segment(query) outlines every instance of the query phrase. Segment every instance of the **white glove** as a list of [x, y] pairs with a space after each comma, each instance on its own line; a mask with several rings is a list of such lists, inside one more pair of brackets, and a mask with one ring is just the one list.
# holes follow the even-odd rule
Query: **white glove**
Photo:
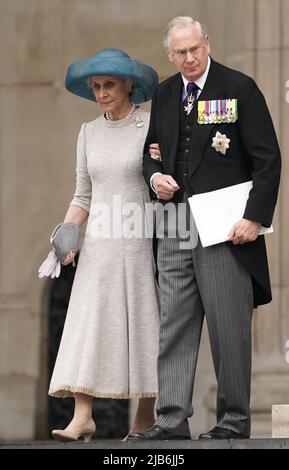
[[51, 276], [52, 279], [56, 277], [57, 279], [60, 275], [61, 267], [61, 263], [59, 259], [56, 254], [54, 249], [52, 249], [45, 260], [41, 265], [38, 271], [38, 276], [40, 279], [46, 276], [47, 277]]

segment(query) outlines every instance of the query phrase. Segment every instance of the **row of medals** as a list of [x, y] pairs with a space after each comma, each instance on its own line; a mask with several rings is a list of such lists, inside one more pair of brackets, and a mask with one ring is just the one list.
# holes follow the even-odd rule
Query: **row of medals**
[[237, 105], [237, 100], [224, 100], [226, 104], [222, 112], [219, 105], [219, 100], [213, 101], [214, 105], [214, 111], [210, 111], [206, 112], [205, 110], [205, 106], [207, 102], [203, 101], [198, 102], [198, 124], [213, 124], [230, 123], [234, 123], [238, 120]]

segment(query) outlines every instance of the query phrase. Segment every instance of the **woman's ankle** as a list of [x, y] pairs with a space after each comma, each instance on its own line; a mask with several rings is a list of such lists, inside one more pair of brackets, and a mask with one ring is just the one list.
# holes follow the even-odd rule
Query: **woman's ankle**
[[87, 424], [92, 420], [92, 416], [90, 415], [75, 415], [72, 419], [68, 426], [83, 426]]

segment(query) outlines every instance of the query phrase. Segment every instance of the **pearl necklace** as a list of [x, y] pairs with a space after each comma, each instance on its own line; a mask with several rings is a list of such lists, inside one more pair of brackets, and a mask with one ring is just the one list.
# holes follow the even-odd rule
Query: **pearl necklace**
[[[125, 118], [123, 119], [127, 119], [132, 115], [136, 108], [136, 106], [133, 102], [132, 105], [132, 106], [129, 112]], [[105, 119], [110, 122], [115, 122], [115, 121], [110, 119], [107, 111], [105, 111]]]

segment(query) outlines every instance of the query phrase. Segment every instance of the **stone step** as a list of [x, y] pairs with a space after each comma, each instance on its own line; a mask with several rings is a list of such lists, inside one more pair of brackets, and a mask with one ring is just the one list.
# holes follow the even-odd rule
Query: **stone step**
[[117, 441], [93, 441], [89, 443], [85, 443], [81, 441], [74, 443], [62, 443], [54, 441], [15, 442], [0, 444], [0, 450], [5, 449], [54, 449], [90, 449], [106, 451], [115, 451], [115, 456], [118, 452], [129, 451], [147, 450], [151, 451], [162, 450], [168, 453], [175, 454], [177, 450], [210, 449], [289, 449], [289, 439], [283, 438], [279, 438], [273, 439], [267, 438], [265, 439], [247, 439], [215, 440], [211, 441], [207, 440], [197, 440], [179, 441], [175, 440], [169, 441], [156, 441], [133, 443], [128, 443]]

